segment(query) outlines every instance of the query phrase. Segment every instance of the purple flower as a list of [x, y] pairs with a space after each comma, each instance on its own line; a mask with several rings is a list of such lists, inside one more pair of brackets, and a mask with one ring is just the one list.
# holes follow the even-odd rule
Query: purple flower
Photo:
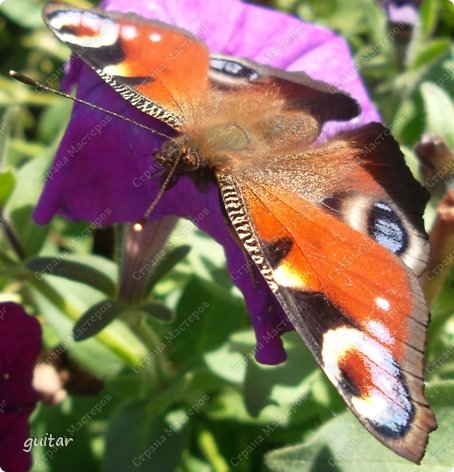
[[37, 320], [27, 315], [21, 306], [14, 303], [0, 303], [0, 466], [3, 470], [20, 472], [29, 470], [31, 463], [31, 454], [23, 450], [24, 444], [30, 434], [29, 429], [28, 418], [33, 410], [38, 399], [38, 394], [32, 387], [33, 368], [41, 347], [41, 329]]
[[[315, 79], [323, 80], [351, 94], [361, 104], [361, 115], [346, 123], [327, 123], [322, 131], [324, 137], [342, 129], [355, 127], [380, 118], [369, 99], [353, 64], [346, 42], [327, 29], [305, 23], [289, 15], [231, 0], [213, 0], [209, 3], [198, 0], [158, 0], [147, 2], [136, 0], [111, 0], [102, 2], [105, 9], [125, 12], [132, 11], [147, 18], [155, 18], [191, 31], [206, 42], [210, 51], [249, 58], [258, 62], [289, 70], [303, 70]], [[137, 221], [141, 218], [157, 191], [160, 179], [147, 179], [154, 168], [150, 153], [162, 144], [162, 140], [144, 130], [81, 105], [75, 105], [70, 123], [63, 138], [34, 216], [38, 223], [46, 223], [57, 213], [72, 219], [94, 221], [103, 215], [102, 224]], [[261, 283], [256, 288], [246, 267], [244, 255], [232, 237], [222, 212], [218, 188], [213, 182], [205, 193], [199, 192], [188, 177], [181, 177], [171, 190], [166, 191], [153, 214], [153, 220], [169, 214], [193, 220], [198, 215], [207, 215], [198, 219], [198, 226], [225, 247], [229, 273], [244, 295], [257, 337], [257, 361], [276, 365], [286, 359], [280, 335], [292, 328], [282, 309], [258, 273], [255, 278]], [[78, 96], [147, 125], [157, 128], [156, 122], [127, 103], [88, 68], [76, 60], [68, 68], [65, 87], [78, 83]]]
[[419, 14], [418, 9], [421, 3], [421, 0], [379, 0], [379, 3], [384, 7], [391, 22], [398, 24], [414, 26], [419, 23]]

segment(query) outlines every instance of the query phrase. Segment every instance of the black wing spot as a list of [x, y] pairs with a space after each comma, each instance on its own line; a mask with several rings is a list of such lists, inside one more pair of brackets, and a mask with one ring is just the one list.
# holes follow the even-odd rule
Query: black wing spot
[[147, 84], [155, 80], [155, 78], [151, 77], [142, 77], [138, 76], [134, 77], [118, 76], [113, 76], [113, 79], [122, 84], [131, 87], [136, 87], [138, 86]]
[[368, 234], [380, 244], [394, 253], [398, 255], [404, 253], [408, 246], [408, 236], [400, 218], [394, 210], [385, 202], [377, 202], [373, 204], [368, 216]]
[[340, 384], [342, 392], [343, 392], [350, 396], [361, 397], [361, 392], [358, 386], [355, 382], [351, 377], [346, 369], [340, 369], [340, 370], [342, 378], [340, 380]]
[[267, 243], [266, 249], [267, 258], [273, 269], [274, 268], [278, 267], [281, 262], [285, 259], [292, 249], [293, 243], [292, 239], [288, 237], [283, 237], [273, 242]]
[[[102, 69], [108, 65], [115, 65], [124, 61], [126, 57], [125, 53], [120, 42], [118, 40], [115, 44], [111, 45], [95, 47], [90, 47], [88, 40], [87, 43], [83, 47], [78, 45], [72, 45], [72, 50], [85, 62], [95, 69]], [[69, 28], [64, 27], [68, 32], [73, 33]]]
[[337, 194], [331, 197], [327, 197], [322, 200], [321, 203], [322, 208], [329, 212], [331, 214], [339, 219], [341, 215], [343, 195], [339, 194]]
[[[113, 65], [118, 64], [124, 61], [126, 57], [126, 54], [122, 46], [120, 41], [116, 41], [114, 44], [105, 46], [95, 47], [91, 47], [88, 41], [86, 45], [78, 54], [82, 54], [82, 59], [86, 60], [86, 61], [95, 65], [95, 67], [102, 68], [106, 65]], [[84, 49], [89, 51], [89, 57], [85, 58], [84, 55]]]

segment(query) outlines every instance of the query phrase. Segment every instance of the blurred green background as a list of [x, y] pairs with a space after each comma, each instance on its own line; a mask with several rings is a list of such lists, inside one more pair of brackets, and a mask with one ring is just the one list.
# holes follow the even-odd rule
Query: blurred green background
[[[34, 471], [117, 471], [142, 470], [192, 472], [257, 471], [265, 470], [284, 471], [450, 471], [454, 465], [454, 248], [447, 229], [440, 250], [445, 266], [435, 281], [427, 281], [433, 319], [429, 332], [427, 370], [428, 397], [437, 415], [439, 429], [431, 435], [427, 456], [420, 468], [398, 457], [374, 440], [354, 419], [295, 333], [285, 335], [288, 362], [271, 368], [256, 363], [253, 357], [255, 340], [241, 295], [233, 286], [227, 274], [222, 249], [187, 222], [179, 222], [169, 241], [170, 248], [154, 275], [153, 289], [139, 311], [147, 317], [139, 327], [130, 322], [137, 314], [114, 299], [118, 280], [118, 260], [114, 255], [114, 243], [128, 228], [92, 230], [87, 238], [79, 238], [88, 225], [57, 218], [42, 228], [33, 223], [30, 215], [42, 189], [40, 181], [50, 165], [68, 120], [72, 102], [50, 94], [40, 93], [7, 77], [12, 68], [43, 82], [56, 71], [69, 56], [69, 51], [48, 32], [41, 19], [42, 1], [7, 0], [0, 5], [0, 210], [17, 237], [20, 250], [0, 234], [0, 301], [15, 300], [39, 317], [44, 329], [45, 361], [53, 360], [54, 374], [62, 384], [33, 414], [31, 437], [69, 436], [75, 441], [55, 451], [39, 446], [34, 449]], [[411, 169], [422, 179], [429, 174], [421, 167], [415, 147], [428, 133], [454, 150], [454, 61], [453, 57], [454, 7], [449, 0], [425, 0], [416, 11], [418, 23], [401, 29], [393, 41], [383, 41], [392, 29], [383, 7], [371, 0], [346, 0], [304, 1], [278, 0], [267, 4], [337, 31], [349, 40], [359, 71], [378, 109], [402, 146]], [[73, 324], [83, 315], [87, 316], [106, 306], [112, 317], [122, 311], [124, 315], [88, 341], [75, 342], [72, 337]], [[427, 209], [427, 230], [436, 222], [436, 210], [452, 183], [448, 172]], [[40, 280], [33, 275], [50, 261], [42, 257], [62, 259], [56, 271]], [[90, 7], [90, 2], [72, 2], [82, 7]], [[192, 314], [195, 321], [183, 323]], [[443, 159], [453, 159], [448, 151]]]

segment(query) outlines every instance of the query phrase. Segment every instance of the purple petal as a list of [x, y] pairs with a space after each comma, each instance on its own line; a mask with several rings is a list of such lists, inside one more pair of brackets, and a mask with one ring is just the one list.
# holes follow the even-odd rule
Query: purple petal
[[23, 450], [25, 440], [30, 436], [28, 418], [33, 410], [38, 399], [38, 394], [32, 387], [33, 370], [41, 347], [41, 329], [37, 320], [27, 315], [21, 306], [14, 303], [0, 303], [0, 310], [0, 449], [0, 467], [7, 471], [12, 470], [20, 472], [28, 470], [31, 465], [31, 454]]
[[[146, 2], [139, 0], [109, 0], [102, 3], [108, 10], [133, 11], [147, 18], [155, 18], [190, 30], [205, 41], [211, 51], [249, 58], [258, 62], [292, 70], [303, 70], [316, 79], [321, 79], [350, 93], [362, 106], [362, 114], [350, 122], [325, 124], [323, 138], [338, 130], [357, 126], [380, 118], [368, 97], [351, 59], [346, 42], [327, 29], [305, 23], [291, 16], [236, 1], [214, 0], [207, 2], [200, 0], [165, 0]], [[56, 214], [62, 214], [71, 219], [95, 221], [103, 225], [140, 220], [156, 193], [159, 179], [148, 179], [154, 168], [151, 157], [152, 151], [161, 145], [162, 140], [151, 133], [120, 120], [76, 104], [69, 125], [63, 138], [54, 163], [48, 174], [46, 184], [34, 215], [37, 223], [46, 223]], [[225, 247], [229, 271], [234, 282], [243, 292], [257, 337], [257, 359], [262, 363], [277, 364], [286, 358], [279, 334], [292, 328], [282, 309], [258, 273], [254, 278], [261, 283], [257, 289], [245, 265], [245, 257], [228, 228], [220, 202], [219, 190], [213, 182], [204, 193], [197, 190], [189, 178], [183, 176], [172, 189], [166, 192], [153, 214], [153, 218], [172, 215], [193, 219], [207, 210], [209, 215], [197, 224]], [[65, 87], [78, 82], [78, 96], [156, 129], [165, 130], [164, 126], [134, 109], [91, 71], [76, 60], [70, 65]]]
[[390, 22], [400, 25], [399, 26], [401, 30], [404, 25], [415, 26], [420, 23], [419, 14], [418, 10], [421, 4], [421, 0], [379, 0], [379, 4], [384, 7], [388, 15]]

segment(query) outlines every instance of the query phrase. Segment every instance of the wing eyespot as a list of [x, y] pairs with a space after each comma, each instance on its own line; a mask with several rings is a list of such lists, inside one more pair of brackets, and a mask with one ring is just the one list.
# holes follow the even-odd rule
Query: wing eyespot
[[403, 254], [406, 250], [408, 246], [408, 239], [407, 232], [400, 217], [386, 202], [381, 201], [373, 203], [368, 212], [367, 221], [367, 231], [370, 236], [379, 243], [397, 255]]
[[392, 439], [397, 439], [405, 436], [410, 429], [415, 417], [415, 409], [399, 364], [390, 351], [367, 334], [355, 328], [348, 326], [340, 326], [323, 333], [322, 356], [325, 371], [331, 380], [339, 389], [353, 407], [355, 412], [365, 419], [372, 429], [381, 436]]
[[424, 234], [414, 227], [410, 218], [390, 200], [361, 194], [356, 192], [339, 192], [320, 201], [320, 206], [326, 211], [357, 231], [366, 235], [397, 256], [417, 275], [423, 271], [427, 263], [428, 251], [427, 239]]
[[241, 63], [237, 60], [221, 57], [212, 56], [210, 59], [210, 66], [211, 70], [229, 77], [239, 79], [245, 79], [249, 81], [253, 81], [259, 79], [260, 75], [257, 71]]

